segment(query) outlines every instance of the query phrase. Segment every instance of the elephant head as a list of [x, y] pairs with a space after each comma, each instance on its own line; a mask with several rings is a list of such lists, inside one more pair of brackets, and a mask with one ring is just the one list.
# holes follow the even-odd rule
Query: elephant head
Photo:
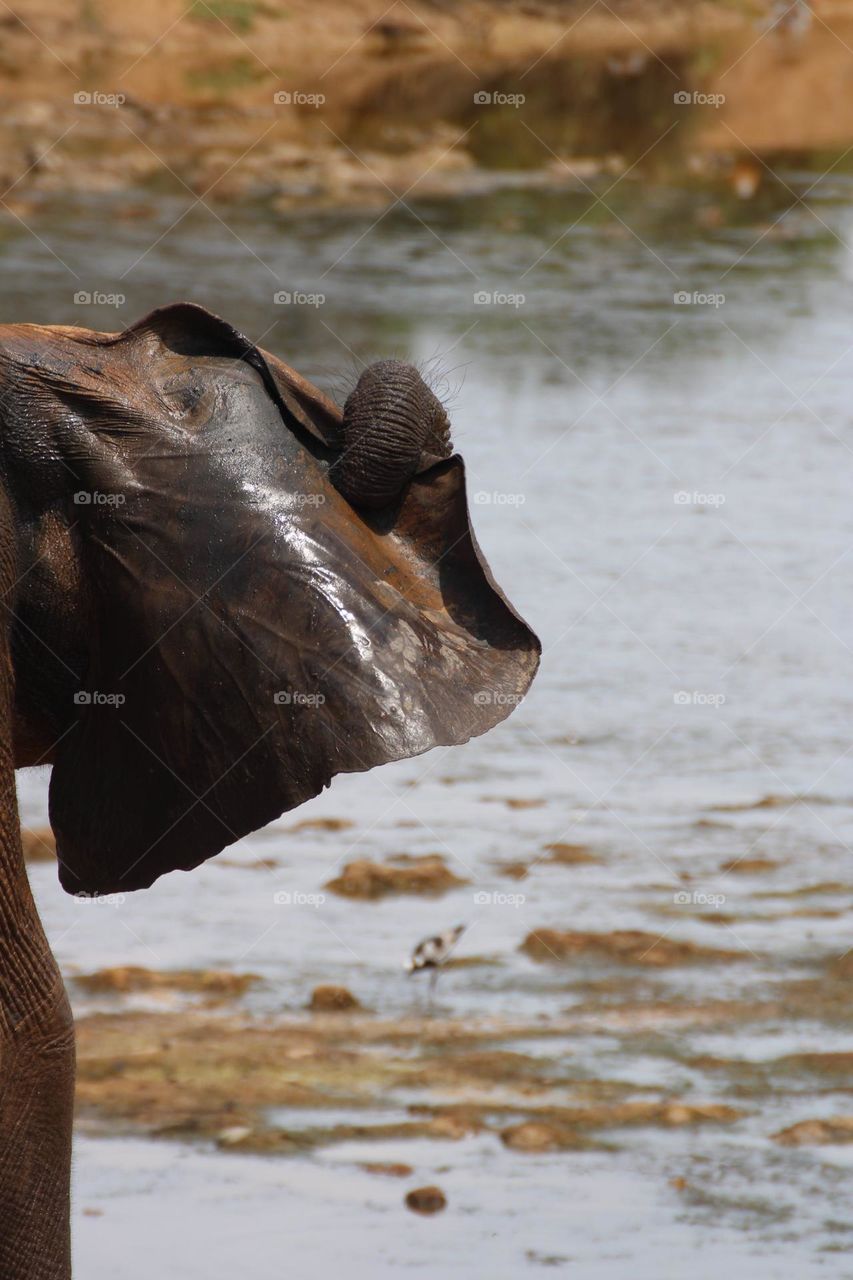
[[112, 892], [145, 887], [166, 871], [190, 868], [320, 791], [335, 776], [466, 740], [491, 728], [522, 698], [538, 666], [539, 643], [494, 585], [469, 526], [462, 459], [451, 455], [448, 421], [439, 402], [411, 366], [385, 360], [365, 370], [341, 414], [335, 405], [277, 359], [201, 308], [183, 303], [156, 311], [119, 335], [24, 325], [0, 326], [0, 410], [5, 420], [1, 462], [20, 528], [13, 631], [18, 763], [53, 762], [49, 802], [64, 887], [72, 892]]

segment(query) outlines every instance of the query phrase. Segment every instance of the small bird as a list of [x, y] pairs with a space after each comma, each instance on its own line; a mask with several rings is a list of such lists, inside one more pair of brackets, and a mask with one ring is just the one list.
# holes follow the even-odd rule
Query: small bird
[[411, 958], [404, 964], [410, 976], [420, 971], [430, 970], [430, 997], [434, 992], [440, 970], [447, 962], [459, 939], [467, 926], [459, 925], [440, 934], [423, 939], [414, 949]]

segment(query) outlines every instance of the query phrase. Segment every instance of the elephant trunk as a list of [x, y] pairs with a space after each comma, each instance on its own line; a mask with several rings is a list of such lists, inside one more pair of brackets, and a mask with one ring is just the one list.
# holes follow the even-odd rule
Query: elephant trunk
[[382, 360], [367, 367], [347, 399], [343, 411], [343, 450], [330, 469], [330, 478], [337, 488], [355, 507], [380, 508], [394, 501], [407, 483], [421, 467], [424, 458], [447, 459], [452, 451], [448, 418], [440, 402], [412, 365], [395, 360]]

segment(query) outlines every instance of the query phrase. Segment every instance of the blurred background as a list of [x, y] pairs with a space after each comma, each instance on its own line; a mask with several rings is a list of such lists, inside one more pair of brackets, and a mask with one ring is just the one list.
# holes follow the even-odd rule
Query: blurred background
[[[333, 1274], [345, 1252], [352, 1277], [572, 1274], [611, 1280], [709, 1279], [730, 1268], [757, 1280], [853, 1275], [848, 1169], [853, 1165], [851, 643], [853, 513], [850, 508], [853, 228], [853, 2], [641, 0], [272, 3], [250, 0], [151, 0], [133, 9], [95, 0], [0, 5], [0, 246], [4, 318], [119, 331], [158, 304], [185, 298], [209, 306], [341, 401], [367, 361], [390, 354], [416, 361], [451, 411], [479, 540], [502, 587], [543, 640], [543, 669], [523, 705], [486, 739], [332, 784], [330, 791], [187, 876], [176, 872], [144, 893], [82, 902], [60, 892], [47, 824], [47, 770], [18, 775], [33, 889], [78, 1013], [79, 1077], [74, 1209], [76, 1267], [86, 1280]], [[431, 1000], [425, 975], [409, 977], [402, 966], [420, 938], [465, 923]]]

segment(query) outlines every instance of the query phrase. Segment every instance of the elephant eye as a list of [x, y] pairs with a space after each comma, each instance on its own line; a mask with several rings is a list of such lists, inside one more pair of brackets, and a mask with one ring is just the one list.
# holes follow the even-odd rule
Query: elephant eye
[[173, 376], [161, 383], [159, 388], [160, 396], [174, 413], [201, 421], [209, 418], [215, 394], [215, 386], [208, 380], [190, 370]]

